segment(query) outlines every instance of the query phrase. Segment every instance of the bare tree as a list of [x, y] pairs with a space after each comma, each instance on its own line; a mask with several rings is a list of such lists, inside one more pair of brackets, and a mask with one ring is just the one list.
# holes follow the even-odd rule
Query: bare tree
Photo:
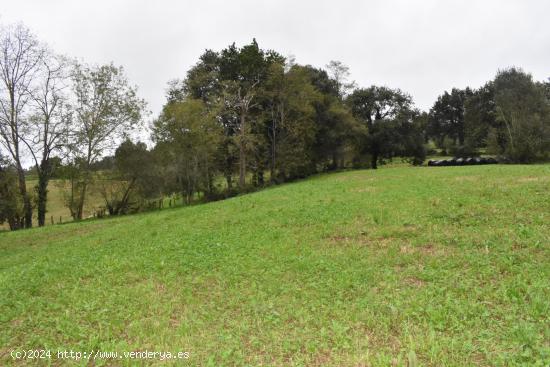
[[53, 168], [50, 160], [51, 154], [62, 149], [67, 140], [68, 128], [71, 115], [64, 90], [67, 88], [68, 62], [62, 57], [47, 53], [43, 59], [41, 71], [37, 77], [37, 86], [32, 93], [33, 104], [35, 108], [35, 113], [29, 121], [30, 136], [32, 136], [32, 142], [24, 141], [28, 146], [35, 163], [38, 177], [37, 193], [38, 225], [45, 226], [45, 220], [48, 186], [52, 173]]
[[348, 82], [349, 76], [350, 76], [349, 67], [339, 61], [333, 61], [335, 60], [329, 62], [326, 66], [329, 71], [331, 76], [335, 82], [341, 98], [345, 97], [356, 85], [354, 81]]
[[32, 97], [33, 82], [41, 66], [44, 55], [44, 49], [29, 29], [21, 25], [0, 28], [0, 141], [13, 160], [17, 170], [19, 191], [24, 203], [24, 228], [32, 227], [32, 209], [31, 200], [26, 187], [25, 173], [22, 164], [22, 148], [25, 144], [26, 118], [25, 114], [29, 108], [28, 104]]
[[[244, 88], [236, 83], [230, 82], [226, 83], [225, 90], [227, 97], [225, 97], [225, 104], [230, 106], [237, 112], [238, 118], [238, 134], [236, 138], [237, 144], [239, 148], [239, 187], [244, 190], [246, 174], [246, 155], [249, 143], [249, 136], [251, 127], [248, 119], [251, 109], [255, 107], [258, 104], [252, 103], [256, 95], [256, 88], [259, 83], [259, 80], [252, 83], [248, 88]], [[227, 91], [232, 91], [228, 93]]]

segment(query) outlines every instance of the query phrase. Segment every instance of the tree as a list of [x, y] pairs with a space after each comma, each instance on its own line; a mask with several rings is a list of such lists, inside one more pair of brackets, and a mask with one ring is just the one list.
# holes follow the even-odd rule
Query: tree
[[446, 139], [451, 140], [451, 150], [462, 155], [461, 151], [464, 146], [466, 134], [464, 118], [465, 102], [472, 94], [471, 90], [467, 88], [464, 90], [453, 88], [449, 94], [446, 90], [443, 95], [439, 96], [433, 107], [429, 111], [428, 136], [434, 139], [437, 145], [441, 148], [445, 149], [450, 148], [444, 145]]
[[326, 71], [309, 66], [303, 67], [309, 76], [311, 84], [315, 87], [320, 96], [314, 103], [315, 113], [315, 132], [316, 130], [313, 165], [316, 169], [324, 171], [336, 169], [344, 166], [346, 157], [349, 151], [355, 150], [354, 147], [361, 138], [365, 134], [366, 130], [353, 116], [348, 106], [342, 102], [340, 91], [338, 84], [334, 79], [330, 78]]
[[493, 151], [506, 157], [514, 162], [525, 163], [547, 158], [550, 151], [550, 104], [547, 99], [543, 88], [532, 80], [532, 76], [517, 68], [509, 68], [498, 72], [494, 82], [494, 92], [496, 115], [497, 122], [501, 125], [495, 130], [505, 139], [504, 149], [492, 146]]
[[73, 89], [75, 97], [73, 129], [71, 133], [70, 150], [75, 166], [79, 170], [77, 187], [80, 193], [71, 196], [75, 201], [72, 206], [74, 210], [72, 214], [75, 219], [82, 219], [87, 189], [92, 179], [91, 165], [99, 159], [101, 155], [112, 150], [120, 139], [127, 135], [128, 130], [139, 124], [145, 111], [145, 102], [137, 96], [137, 88], [130, 85], [122, 67], [117, 67], [113, 65], [91, 66], [76, 64], [72, 77]]
[[[114, 155], [115, 167], [111, 174], [104, 174], [101, 187], [100, 192], [105, 202], [106, 207], [110, 215], [117, 215], [126, 214], [131, 211], [136, 211], [140, 209], [142, 199], [152, 196], [158, 192], [153, 187], [152, 183], [155, 178], [155, 167], [151, 152], [147, 151], [147, 147], [143, 142], [134, 143], [128, 139], [119, 145]], [[155, 186], [159, 187], [158, 182]]]
[[[465, 146], [464, 153], [468, 155], [476, 154], [478, 149], [486, 147], [489, 131], [497, 127], [496, 118], [496, 113], [494, 99], [494, 89], [492, 81], [487, 83], [478, 89], [474, 90], [466, 100], [464, 106], [464, 112]], [[504, 140], [500, 139], [499, 145], [503, 148]]]
[[214, 181], [216, 170], [215, 154], [222, 137], [222, 129], [216, 120], [216, 111], [209, 111], [202, 100], [190, 99], [182, 102], [176, 102], [168, 103], [163, 109], [161, 116], [155, 122], [153, 134], [158, 148], [164, 150], [165, 163], [173, 167], [176, 181], [179, 183], [182, 194], [188, 204], [192, 202], [194, 195], [199, 192], [204, 192], [207, 197], [215, 195]]
[[369, 154], [371, 159], [371, 168], [376, 169], [379, 160], [383, 158], [390, 158], [397, 154], [396, 144], [398, 144], [401, 136], [399, 127], [400, 123], [412, 123], [412, 115], [413, 107], [412, 98], [407, 94], [398, 89], [393, 89], [386, 87], [373, 86], [366, 89], [357, 89], [348, 97], [347, 101], [355, 117], [361, 121], [367, 126], [368, 134], [364, 140], [363, 145], [363, 150]]
[[342, 99], [355, 87], [355, 82], [348, 82], [349, 76], [350, 76], [349, 67], [343, 64], [342, 62], [333, 60], [329, 62], [326, 66], [338, 92], [339, 97]]
[[12, 230], [16, 230], [24, 227], [24, 209], [20, 194], [17, 187], [18, 177], [16, 168], [4, 157], [0, 155], [0, 225], [7, 221], [11, 231]]
[[550, 78], [546, 79], [548, 80], [542, 82], [538, 84], [540, 88], [542, 88], [543, 91], [546, 98], [549, 102], [550, 104]]
[[282, 57], [273, 52], [265, 52], [260, 49], [255, 39], [252, 43], [237, 50], [234, 44], [228, 48], [221, 51], [219, 72], [223, 95], [223, 105], [228, 110], [236, 114], [235, 139], [239, 154], [239, 188], [244, 190], [247, 166], [247, 158], [253, 146], [251, 135], [253, 129], [251, 117], [254, 108], [259, 105], [257, 101], [261, 83], [266, 80], [270, 64], [282, 61]]
[[19, 191], [24, 204], [24, 228], [32, 227], [32, 208], [31, 199], [26, 187], [25, 173], [22, 164], [23, 153], [22, 146], [30, 144], [26, 135], [26, 122], [25, 115], [28, 110], [33, 88], [33, 84], [41, 66], [44, 55], [44, 48], [27, 28], [21, 25], [5, 27], [0, 28], [0, 139], [3, 146], [8, 151], [17, 171]]
[[217, 110], [217, 119], [223, 128], [224, 137], [220, 144], [217, 154], [218, 165], [226, 179], [229, 192], [232, 188], [232, 176], [236, 166], [238, 166], [240, 190], [244, 190], [247, 169], [251, 166], [255, 176], [261, 176], [262, 170], [264, 143], [262, 137], [261, 126], [257, 126], [262, 115], [263, 87], [268, 75], [270, 65], [283, 62], [283, 58], [274, 51], [263, 51], [254, 39], [251, 44], [238, 48], [233, 44], [219, 52], [208, 50], [200, 57], [199, 61], [188, 73], [182, 89], [177, 87], [169, 93], [168, 100], [173, 96], [185, 97], [202, 100], [208, 110]]
[[32, 100], [35, 113], [29, 120], [29, 134], [32, 138], [32, 147], [29, 143], [29, 149], [35, 163], [35, 168], [38, 176], [37, 195], [38, 226], [45, 226], [46, 207], [49, 181], [52, 176], [55, 166], [52, 161], [52, 154], [62, 150], [66, 142], [71, 113], [67, 105], [67, 97], [64, 92], [67, 87], [67, 64], [65, 59], [47, 52], [42, 60], [42, 66], [40, 72], [36, 77], [38, 84], [32, 93]]
[[290, 179], [298, 177], [303, 177], [314, 171], [313, 162], [314, 145], [316, 136], [315, 111], [314, 104], [320, 100], [320, 94], [311, 83], [308, 71], [302, 67], [294, 66], [287, 69], [281, 62], [271, 65], [269, 76], [265, 86], [267, 101], [265, 108], [265, 129], [269, 143], [269, 157], [270, 177], [271, 181]]

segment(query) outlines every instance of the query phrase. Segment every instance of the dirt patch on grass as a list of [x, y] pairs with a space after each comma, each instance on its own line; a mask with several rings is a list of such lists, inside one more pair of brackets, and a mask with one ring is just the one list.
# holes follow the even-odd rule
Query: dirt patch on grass
[[424, 286], [425, 285], [425, 281], [422, 280], [413, 276], [412, 277], [408, 277], [404, 279], [405, 284], [409, 285], [410, 286], [419, 288]]
[[372, 238], [368, 237], [366, 233], [360, 233], [360, 234], [348, 236], [344, 235], [336, 235], [328, 237], [327, 240], [328, 243], [333, 246], [351, 246], [368, 247], [372, 249], [388, 249], [393, 242], [398, 242], [400, 243], [404, 241], [400, 238], [392, 237], [382, 237]]
[[417, 245], [415, 246], [407, 244], [400, 246], [400, 253], [405, 254], [419, 254], [429, 256], [447, 256], [448, 250], [439, 246], [436, 246], [432, 244]]
[[333, 236], [328, 238], [328, 244], [333, 247], [368, 247], [374, 244], [364, 239], [355, 237], [341, 236]]
[[481, 180], [482, 179], [480, 176], [474, 175], [476, 176], [458, 176], [454, 178], [455, 181], [462, 182], [477, 182]]
[[376, 192], [375, 191], [377, 190], [373, 187], [362, 187], [360, 188], [356, 188], [351, 190], [351, 192], [362, 193]]
[[366, 343], [370, 349], [377, 350], [383, 349], [390, 351], [392, 355], [397, 355], [402, 347], [401, 342], [401, 336], [399, 330], [392, 328], [386, 332], [376, 332], [374, 328], [370, 328], [368, 325], [359, 322], [352, 326], [350, 332], [355, 338], [360, 337], [367, 340]]
[[157, 281], [154, 282], [155, 289], [158, 295], [159, 294], [164, 294], [166, 291], [166, 287], [164, 283]]
[[311, 363], [307, 363], [307, 366], [316, 366], [314, 367], [321, 366], [325, 366], [329, 364], [333, 360], [332, 355], [330, 351], [322, 351], [315, 354]]
[[387, 236], [384, 237], [386, 237], [400, 239], [415, 237], [416, 237], [419, 231], [420, 227], [416, 225], [408, 223], [406, 224], [405, 224], [401, 227], [395, 227], [391, 228], [391, 230], [386, 232]]
[[169, 323], [170, 327], [173, 328], [177, 329], [181, 325], [181, 321], [179, 316], [179, 312], [177, 312], [176, 310], [172, 312], [170, 316]]
[[520, 177], [517, 181], [517, 182], [522, 183], [539, 182], [548, 181], [548, 179], [549, 178], [545, 177], [528, 176], [524, 177]]

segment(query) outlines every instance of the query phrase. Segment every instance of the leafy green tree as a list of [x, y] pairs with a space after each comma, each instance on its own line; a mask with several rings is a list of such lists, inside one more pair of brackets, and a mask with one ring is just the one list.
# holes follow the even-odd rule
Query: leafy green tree
[[280, 181], [304, 176], [314, 172], [313, 159], [315, 140], [317, 132], [315, 109], [314, 105], [319, 102], [321, 95], [311, 83], [308, 71], [304, 68], [296, 65], [288, 68], [280, 62], [271, 66], [270, 73], [265, 86], [267, 101], [265, 108], [265, 122], [269, 148], [269, 158], [270, 176], [272, 181]]
[[542, 89], [547, 100], [550, 102], [550, 78], [546, 79], [548, 80], [538, 83], [538, 86]]
[[234, 139], [239, 152], [239, 186], [242, 190], [245, 184], [247, 165], [247, 157], [254, 148], [254, 142], [251, 136], [254, 129], [253, 123], [260, 111], [254, 109], [258, 108], [262, 84], [268, 76], [269, 66], [275, 62], [279, 62], [283, 59], [275, 52], [266, 52], [259, 48], [258, 43], [254, 39], [251, 44], [238, 49], [234, 44], [228, 48], [221, 51], [219, 72], [222, 91], [223, 104], [227, 111], [234, 113], [235, 133]]
[[74, 117], [69, 148], [75, 162], [74, 167], [81, 171], [78, 175], [80, 181], [76, 184], [80, 191], [77, 195], [71, 195], [77, 202], [70, 204], [72, 214], [75, 219], [82, 219], [84, 205], [87, 189], [92, 179], [91, 166], [106, 152], [112, 151], [116, 147], [117, 141], [124, 137], [128, 131], [140, 122], [145, 110], [145, 102], [137, 96], [136, 87], [131, 86], [121, 67], [116, 67], [112, 64], [100, 66], [90, 66], [76, 64], [73, 74], [73, 89], [75, 97]]
[[416, 109], [403, 111], [405, 112], [397, 118], [398, 139], [395, 143], [396, 147], [395, 155], [405, 157], [412, 165], [420, 165], [426, 160], [426, 128], [428, 120], [428, 115], [424, 111], [423, 113]]
[[509, 68], [498, 72], [494, 82], [494, 96], [497, 122], [501, 125], [497, 130], [505, 139], [504, 149], [493, 145], [493, 151], [506, 157], [515, 162], [526, 163], [541, 159], [547, 159], [550, 153], [550, 105], [543, 88], [532, 80], [532, 76], [517, 68]]
[[158, 192], [159, 184], [154, 182], [156, 178], [156, 169], [152, 154], [144, 143], [133, 143], [131, 140], [127, 139], [117, 147], [114, 158], [115, 167], [107, 177], [103, 176], [100, 192], [105, 202], [106, 207], [110, 215], [117, 215], [126, 214], [132, 211], [138, 211], [143, 205], [144, 199], [154, 197]]
[[0, 155], [0, 224], [7, 222], [9, 226], [10, 230], [16, 230], [24, 227], [25, 223], [24, 212], [24, 205], [21, 194], [18, 189], [18, 185], [17, 168], [4, 157]]
[[349, 108], [342, 101], [342, 90], [337, 81], [331, 78], [325, 70], [319, 69], [309, 66], [304, 66], [303, 69], [308, 73], [311, 83], [321, 96], [314, 101], [316, 130], [313, 165], [318, 170], [331, 170], [343, 167], [347, 156], [353, 161], [353, 152], [356, 148], [357, 142], [361, 136], [365, 134], [365, 129], [353, 116]]
[[176, 102], [170, 103], [165, 106], [161, 115], [155, 122], [154, 131], [154, 138], [159, 146], [159, 151], [162, 150], [166, 161], [171, 163], [175, 177], [180, 187], [183, 196], [188, 204], [191, 203], [196, 193], [203, 192], [208, 198], [215, 194], [214, 180], [216, 173], [216, 152], [222, 137], [222, 129], [216, 120], [216, 113], [208, 109], [203, 101], [195, 99], [189, 99], [182, 102]]
[[464, 106], [467, 99], [472, 93], [469, 88], [462, 90], [453, 88], [450, 94], [446, 91], [439, 97], [430, 110], [428, 128], [428, 136], [434, 139], [437, 145], [441, 148], [446, 148], [444, 143], [446, 139], [452, 141], [452, 152], [460, 155], [465, 143], [465, 139], [466, 135], [464, 117]]
[[365, 89], [357, 89], [347, 98], [347, 102], [356, 118], [363, 122], [366, 126], [368, 130], [368, 134], [363, 140], [362, 151], [370, 155], [372, 168], [376, 169], [379, 161], [397, 155], [400, 150], [398, 146], [403, 135], [402, 134], [407, 124], [412, 124], [414, 113], [412, 98], [410, 96], [398, 89], [393, 89], [386, 87], [372, 86]]
[[[466, 100], [464, 106], [465, 143], [465, 154], [474, 155], [479, 149], [487, 146], [487, 140], [489, 135], [489, 131], [497, 126], [496, 119], [496, 113], [494, 99], [494, 88], [492, 82], [489, 82], [480, 88], [473, 91], [471, 95]], [[504, 140], [500, 139], [499, 145], [503, 148]]]
[[185, 96], [195, 99], [201, 99], [209, 110], [216, 109], [218, 122], [223, 126], [224, 137], [217, 152], [218, 164], [226, 179], [230, 191], [232, 187], [232, 176], [236, 166], [238, 166], [239, 178], [239, 188], [244, 189], [247, 167], [252, 164], [254, 173], [263, 173], [262, 169], [263, 155], [265, 148], [261, 126], [256, 126], [259, 122], [262, 112], [260, 107], [262, 103], [263, 84], [267, 78], [270, 65], [282, 61], [283, 57], [272, 51], [263, 51], [254, 39], [251, 44], [238, 48], [234, 44], [218, 52], [208, 50], [200, 57], [199, 61], [188, 73], [182, 89], [177, 89], [169, 95], [176, 96]]

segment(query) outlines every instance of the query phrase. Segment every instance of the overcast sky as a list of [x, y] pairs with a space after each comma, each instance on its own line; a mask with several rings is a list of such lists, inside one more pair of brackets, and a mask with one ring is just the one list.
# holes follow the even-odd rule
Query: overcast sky
[[124, 66], [131, 81], [138, 85], [141, 96], [148, 101], [150, 110], [156, 115], [164, 102], [167, 81], [174, 78], [182, 78], [206, 48], [218, 50], [235, 41], [239, 46], [248, 43], [255, 37], [262, 48], [275, 49], [284, 55], [295, 54], [297, 62], [322, 67], [332, 60], [339, 60], [349, 66], [354, 80], [361, 86], [376, 84], [398, 87], [412, 95], [418, 107], [428, 110], [440, 93], [453, 87], [479, 86], [493, 77], [498, 69], [510, 66], [521, 66], [539, 80], [550, 78], [550, 0], [519, 0], [447, 1], [443, 0], [393, 1], [322, 1], [251, 0], [234, 1], [92, 0], [88, 1], [36, 0], [0, 0], [0, 23], [23, 22], [56, 51], [92, 63], [112, 62]]

